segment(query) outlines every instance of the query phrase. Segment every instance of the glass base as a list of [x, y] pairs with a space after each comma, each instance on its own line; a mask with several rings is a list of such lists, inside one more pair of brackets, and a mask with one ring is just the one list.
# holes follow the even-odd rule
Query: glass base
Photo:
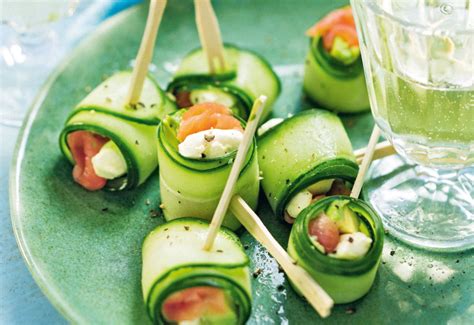
[[414, 246], [435, 251], [461, 251], [474, 248], [474, 166], [459, 170], [437, 170], [421, 166], [408, 164], [397, 154], [374, 162], [369, 170], [363, 190], [364, 198], [371, 203], [382, 219], [386, 230], [392, 235], [402, 241]]

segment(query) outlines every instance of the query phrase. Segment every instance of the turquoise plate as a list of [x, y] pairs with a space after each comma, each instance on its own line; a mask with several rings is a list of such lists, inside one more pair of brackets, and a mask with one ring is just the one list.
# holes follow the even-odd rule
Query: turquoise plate
[[[71, 176], [71, 167], [61, 155], [58, 146], [58, 136], [67, 116], [74, 105], [105, 77], [120, 69], [128, 68], [137, 51], [147, 12], [145, 6], [137, 6], [107, 21], [80, 45], [49, 80], [39, 95], [22, 130], [11, 176], [11, 201], [13, 225], [19, 246], [35, 280], [55, 307], [69, 320], [76, 323], [144, 324], [149, 322], [141, 296], [140, 279], [141, 260], [140, 251], [143, 238], [152, 229], [163, 221], [161, 217], [154, 217], [158, 209], [159, 191], [157, 173], [137, 190], [123, 193], [87, 192], [74, 183]], [[335, 307], [327, 323], [391, 323], [412, 322], [421, 323], [472, 322], [474, 314], [472, 253], [449, 255], [429, 254], [409, 248], [388, 237], [381, 266], [373, 288], [366, 297], [352, 304]], [[316, 1], [228, 0], [214, 2], [225, 40], [257, 51], [269, 60], [282, 79], [284, 90], [275, 110], [277, 117], [311, 105], [301, 99], [302, 66], [309, 42], [304, 35], [305, 30], [330, 9], [343, 5], [344, 1]], [[250, 324], [300, 324], [321, 320], [306, 302], [295, 294], [274, 260], [246, 231], [241, 236], [252, 262], [252, 270], [261, 269], [262, 273], [253, 280], [254, 302]], [[159, 34], [154, 60], [156, 67], [153, 73], [164, 87], [168, 81], [171, 73], [183, 55], [198, 45], [192, 1], [169, 1]], [[343, 118], [355, 148], [365, 146], [372, 126], [371, 115], [367, 114]], [[263, 220], [282, 245], [286, 246], [290, 227], [274, 217], [262, 196], [259, 212]]]

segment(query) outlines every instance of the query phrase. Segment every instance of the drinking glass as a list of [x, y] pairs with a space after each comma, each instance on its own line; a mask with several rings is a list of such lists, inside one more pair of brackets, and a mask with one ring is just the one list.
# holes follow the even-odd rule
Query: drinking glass
[[385, 136], [394, 146], [398, 154], [376, 162], [371, 167], [364, 190], [364, 195], [382, 217], [385, 226], [392, 235], [415, 246], [442, 251], [456, 251], [474, 248], [474, 0], [350, 0], [355, 17], [373, 117]]
[[0, 0], [0, 16], [1, 20], [0, 31], [0, 69], [1, 75], [0, 124], [20, 126], [29, 105], [29, 101], [45, 78], [45, 74], [49, 73], [52, 64], [57, 63], [56, 59], [59, 51], [57, 39], [66, 35], [57, 35], [52, 26], [63, 18], [73, 14], [80, 0]]

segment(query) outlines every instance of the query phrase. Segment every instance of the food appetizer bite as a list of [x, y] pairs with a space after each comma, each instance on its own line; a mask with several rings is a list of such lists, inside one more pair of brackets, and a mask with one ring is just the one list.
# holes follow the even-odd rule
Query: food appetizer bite
[[92, 191], [99, 190], [103, 188], [110, 190], [120, 190], [133, 188], [143, 183], [155, 169], [158, 165], [155, 139], [157, 127], [161, 119], [170, 113], [176, 111], [176, 106], [165, 94], [150, 76], [146, 77], [138, 104], [127, 104], [126, 95], [131, 80], [132, 72], [123, 71], [115, 74], [104, 81], [82, 100], [74, 109], [68, 119], [60, 135], [60, 149], [73, 166], [73, 177], [76, 182], [86, 189]]
[[355, 24], [351, 7], [347, 6], [331, 12], [307, 31], [306, 33], [310, 38], [310, 49], [305, 62], [305, 67], [303, 87], [306, 94], [309, 98], [324, 107], [338, 112], [349, 113], [361, 112], [370, 109], [368, 96]]
[[[165, 118], [158, 129], [158, 155], [160, 163], [160, 187], [163, 210], [166, 220], [191, 216], [211, 220], [218, 203], [236, 155], [236, 151], [243, 138], [244, 122], [233, 115], [230, 109], [220, 104], [214, 103], [201, 103], [193, 106], [188, 110], [183, 109]], [[255, 209], [257, 205], [259, 188], [259, 173], [255, 139], [251, 145], [235, 188], [235, 193], [241, 195], [251, 207]], [[223, 225], [234, 230], [239, 228], [240, 224], [231, 213], [227, 213]]]
[[340, 120], [336, 115], [325, 110], [311, 109], [297, 114], [275, 125], [272, 120], [261, 126], [260, 131], [266, 131], [258, 138], [258, 157], [262, 178], [262, 187], [274, 213], [283, 218], [289, 223], [293, 223], [299, 213], [313, 202], [328, 196], [341, 194], [348, 195], [358, 172], [358, 168], [350, 141]]
[[336, 303], [349, 303], [362, 297], [368, 292], [372, 285], [377, 271], [381, 256], [384, 238], [384, 232], [380, 218], [370, 206], [363, 201], [345, 196], [331, 196], [315, 202], [301, 212], [292, 228], [288, 245], [288, 253], [293, 257], [297, 264], [303, 267], [326, 291], [333, 298]]
[[142, 275], [142, 286], [144, 299], [148, 313], [154, 323], [163, 324], [244, 324], [250, 315], [251, 309], [251, 289], [249, 269], [249, 260], [237, 236], [230, 231], [224, 228], [219, 229], [211, 250], [203, 250], [204, 241], [209, 228], [208, 222], [193, 218], [184, 218], [169, 222], [159, 226], [147, 236], [143, 244], [142, 253], [143, 262]]
[[175, 96], [178, 107], [185, 108], [204, 102], [215, 102], [229, 107], [234, 114], [246, 120], [250, 112], [252, 104], [259, 95], [267, 95], [267, 102], [262, 117], [262, 121], [266, 119], [271, 112], [271, 108], [280, 92], [280, 81], [268, 62], [256, 53], [230, 45], [224, 45], [224, 51], [226, 66], [225, 71], [214, 74], [210, 73], [207, 59], [204, 51], [200, 48], [192, 51], [185, 56], [168, 87], [168, 91]]

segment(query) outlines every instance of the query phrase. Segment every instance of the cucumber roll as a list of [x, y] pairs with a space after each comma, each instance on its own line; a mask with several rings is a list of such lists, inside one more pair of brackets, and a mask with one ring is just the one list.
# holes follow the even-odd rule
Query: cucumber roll
[[[313, 201], [330, 195], [343, 194], [348, 194], [357, 175], [358, 169], [350, 141], [340, 120], [335, 114], [324, 110], [310, 109], [299, 113], [275, 125], [275, 124], [258, 138], [258, 159], [262, 177], [262, 187], [271, 207], [276, 215], [284, 218], [287, 222], [292, 223], [299, 213]], [[267, 129], [266, 124], [272, 123], [272, 119], [265, 124], [260, 129]]]
[[249, 269], [249, 260], [237, 236], [226, 228], [221, 228], [210, 251], [205, 251], [203, 247], [209, 227], [207, 222], [194, 218], [183, 218], [160, 225], [147, 236], [143, 244], [142, 253], [143, 262], [142, 273], [142, 289], [147, 312], [155, 324], [244, 324], [251, 314], [251, 289]]
[[320, 284], [336, 303], [347, 303], [357, 300], [366, 294], [372, 286], [380, 262], [383, 246], [384, 232], [381, 220], [372, 208], [362, 200], [351, 198], [347, 196], [331, 196], [313, 203], [300, 213], [291, 231], [288, 246], [288, 253], [293, 257], [297, 264], [301, 266]]
[[303, 87], [306, 94], [310, 99], [326, 108], [339, 112], [352, 113], [369, 110], [370, 108], [357, 34], [351, 8], [349, 6], [333, 11], [307, 31], [307, 35], [310, 36], [310, 48], [305, 63]]
[[173, 94], [179, 107], [184, 108], [203, 102], [216, 102], [231, 108], [234, 114], [247, 121], [253, 103], [258, 96], [263, 95], [267, 96], [267, 102], [262, 117], [262, 121], [270, 114], [272, 106], [280, 92], [280, 81], [268, 62], [256, 53], [230, 45], [225, 45], [224, 50], [227, 66], [227, 70], [221, 73], [213, 75], [209, 74], [208, 62], [202, 48], [195, 49], [185, 56], [168, 87], [168, 91]]
[[60, 147], [63, 154], [74, 167], [73, 172], [74, 180], [88, 190], [98, 190], [104, 188], [111, 190], [120, 190], [133, 188], [143, 183], [155, 169], [158, 165], [155, 139], [157, 127], [163, 117], [176, 110], [175, 104], [170, 100], [150, 76], [145, 81], [139, 102], [135, 106], [124, 102], [131, 79], [131, 72], [119, 72], [107, 79], [98, 86], [77, 105], [70, 115], [60, 135]]
[[[204, 103], [195, 105], [188, 110], [183, 109], [165, 118], [158, 129], [158, 154], [160, 165], [160, 188], [163, 211], [166, 220], [191, 216], [211, 220], [223, 190], [236, 155], [236, 151], [243, 137], [244, 122], [233, 116], [229, 108], [216, 103]], [[259, 187], [259, 178], [258, 161], [255, 141], [253, 141], [248, 152], [244, 166], [241, 172], [235, 188], [235, 193], [241, 195], [244, 199], [254, 210], [257, 206]], [[241, 226], [235, 216], [228, 212], [223, 222], [224, 226], [234, 230]]]

